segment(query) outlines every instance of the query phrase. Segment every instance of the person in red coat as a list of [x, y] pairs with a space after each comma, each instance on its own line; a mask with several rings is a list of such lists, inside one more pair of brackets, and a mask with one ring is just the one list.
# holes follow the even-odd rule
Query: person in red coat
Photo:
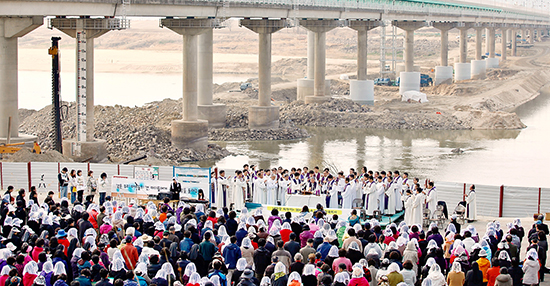
[[135, 269], [139, 256], [136, 247], [133, 246], [132, 241], [132, 237], [127, 235], [126, 240], [126, 245], [121, 248], [121, 252], [124, 259], [127, 267], [131, 270]]

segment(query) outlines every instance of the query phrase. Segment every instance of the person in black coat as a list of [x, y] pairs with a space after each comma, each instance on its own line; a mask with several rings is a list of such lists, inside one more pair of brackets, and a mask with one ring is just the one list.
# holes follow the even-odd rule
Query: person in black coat
[[173, 181], [170, 186], [170, 192], [172, 195], [172, 200], [178, 200], [180, 199], [181, 185], [179, 182], [177, 182], [176, 178], [173, 178]]
[[475, 263], [472, 263], [472, 269], [467, 272], [466, 274], [464, 286], [482, 286], [483, 284], [483, 275], [482, 271], [479, 270], [479, 267], [477, 262], [473, 262]]
[[522, 279], [524, 274], [522, 269], [519, 265], [518, 259], [514, 257], [511, 262], [512, 266], [508, 268], [508, 273], [512, 278], [513, 282], [513, 286], [522, 286]]
[[259, 279], [264, 276], [263, 275], [271, 260], [271, 252], [265, 248], [266, 242], [263, 238], [258, 240], [258, 249], [255, 250], [253, 256], [254, 263], [255, 267], [255, 271], [258, 279]]

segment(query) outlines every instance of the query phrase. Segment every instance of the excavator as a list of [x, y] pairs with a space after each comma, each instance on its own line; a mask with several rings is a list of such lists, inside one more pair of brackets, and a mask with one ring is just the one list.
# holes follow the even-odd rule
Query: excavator
[[[22, 148], [25, 144], [23, 141], [22, 143], [4, 144], [0, 144], [0, 154], [12, 154], [17, 152], [22, 149]], [[33, 145], [33, 150], [32, 148], [33, 153], [40, 154], [41, 154], [41, 149], [38, 143], [35, 141]]]

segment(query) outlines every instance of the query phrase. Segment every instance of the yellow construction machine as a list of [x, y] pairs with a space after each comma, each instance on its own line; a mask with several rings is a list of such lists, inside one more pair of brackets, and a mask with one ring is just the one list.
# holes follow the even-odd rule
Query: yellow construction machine
[[[15, 143], [13, 144], [0, 144], [0, 154], [12, 154], [17, 152], [22, 149], [22, 147], [26, 144], [24, 143]], [[41, 149], [38, 143], [34, 141], [33, 148], [33, 153], [41, 154]]]

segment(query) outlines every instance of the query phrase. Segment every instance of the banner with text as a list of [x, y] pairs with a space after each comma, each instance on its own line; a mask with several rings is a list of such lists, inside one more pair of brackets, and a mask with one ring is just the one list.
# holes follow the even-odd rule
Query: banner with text
[[202, 168], [180, 167], [174, 167], [173, 170], [174, 176], [181, 185], [182, 190], [180, 194], [180, 198], [198, 199], [199, 195], [199, 190], [202, 189], [204, 194], [204, 200], [210, 200], [210, 186], [211, 178], [210, 173], [210, 168]]
[[129, 178], [124, 178], [113, 176], [112, 181], [111, 188], [112, 194], [124, 194], [147, 195], [155, 195], [160, 192], [165, 193], [169, 192], [171, 181], [147, 180], [141, 180]]

